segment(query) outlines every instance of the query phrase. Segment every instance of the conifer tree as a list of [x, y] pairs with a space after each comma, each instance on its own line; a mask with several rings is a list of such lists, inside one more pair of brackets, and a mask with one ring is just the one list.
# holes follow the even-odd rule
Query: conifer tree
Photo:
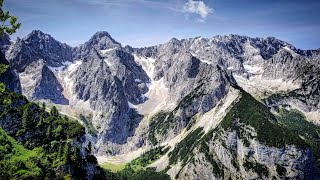
[[22, 125], [23, 129], [27, 129], [28, 115], [28, 109], [24, 109], [22, 117]]
[[16, 32], [16, 30], [20, 28], [22, 24], [17, 22], [18, 18], [14, 16], [11, 15], [9, 11], [5, 11], [2, 9], [4, 0], [0, 0], [0, 19], [1, 23], [0, 28], [0, 36], [1, 36], [5, 33], [7, 33], [11, 35]]
[[32, 114], [32, 112], [30, 108], [26, 108], [23, 110], [22, 121], [22, 125], [24, 129], [27, 129], [31, 127], [33, 122], [32, 118], [31, 120]]
[[44, 101], [42, 104], [42, 110], [45, 111], [46, 109], [46, 105]]
[[43, 122], [43, 114], [41, 112], [37, 126], [41, 126]]
[[49, 140], [51, 137], [51, 133], [52, 135], [51, 130], [51, 125], [49, 125], [47, 129], [46, 135]]
[[68, 162], [69, 160], [69, 156], [70, 150], [69, 143], [65, 143], [65, 146], [63, 152], [63, 161]]
[[54, 105], [51, 109], [50, 114], [52, 116], [58, 117], [59, 115], [59, 113], [56, 107]]

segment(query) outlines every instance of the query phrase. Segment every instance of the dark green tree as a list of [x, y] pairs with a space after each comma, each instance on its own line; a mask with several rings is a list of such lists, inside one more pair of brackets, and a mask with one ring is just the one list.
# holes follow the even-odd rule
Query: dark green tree
[[22, 121], [22, 127], [25, 129], [27, 129], [32, 126], [32, 124], [33, 120], [31, 119], [32, 115], [32, 110], [31, 112], [30, 108], [26, 108], [23, 110]]
[[44, 114], [40, 114], [39, 120], [37, 126], [41, 126], [43, 123], [43, 118], [44, 120], [43, 115]]
[[69, 161], [70, 147], [69, 143], [67, 142], [66, 141], [65, 146], [63, 152], [63, 161], [65, 161], [67, 163]]
[[0, 0], [0, 19], [1, 23], [0, 28], [0, 36], [1, 36], [5, 33], [7, 33], [11, 35], [16, 32], [16, 30], [20, 28], [21, 27], [21, 23], [18, 23], [17, 20], [18, 18], [14, 16], [11, 15], [9, 11], [6, 11], [2, 9], [4, 0]]
[[[0, 76], [7, 71], [7, 70], [9, 66], [10, 65], [0, 64]], [[4, 93], [6, 88], [5, 84], [0, 82], [0, 93]]]
[[59, 113], [56, 107], [54, 106], [53, 106], [50, 111], [50, 115], [53, 116], [58, 117], [59, 115]]
[[28, 113], [27, 109], [24, 109], [22, 119], [22, 126], [25, 130], [27, 127], [28, 117]]
[[45, 111], [46, 109], [46, 103], [44, 101], [42, 104], [42, 110]]
[[0, 64], [0, 75], [1, 75], [6, 72], [9, 67], [9, 65], [4, 64]]
[[0, 93], [4, 93], [5, 91], [6, 87], [4, 83], [0, 83]]
[[47, 129], [46, 135], [49, 140], [51, 137], [52, 131], [51, 133], [52, 129], [51, 131], [51, 125], [49, 125]]
[[60, 143], [58, 152], [57, 156], [57, 160], [60, 161], [61, 161], [62, 149], [63, 148], [62, 143]]
[[74, 162], [80, 162], [80, 156], [81, 158], [80, 153], [80, 152], [79, 148], [73, 146], [71, 149], [72, 156], [71, 154], [70, 159], [70, 160]]

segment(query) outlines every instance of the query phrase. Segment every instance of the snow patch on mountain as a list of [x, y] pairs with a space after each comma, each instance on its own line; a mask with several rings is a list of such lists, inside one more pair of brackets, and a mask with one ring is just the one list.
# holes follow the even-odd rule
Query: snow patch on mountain
[[74, 83], [72, 77], [73, 72], [75, 72], [79, 67], [82, 63], [82, 61], [78, 60], [79, 61], [75, 61], [67, 66], [66, 70], [62, 73], [65, 73], [63, 81], [62, 80], [64, 87], [64, 93], [65, 97], [69, 99], [70, 103], [70, 106], [77, 109], [91, 110], [90, 104], [89, 101], [80, 100], [73, 92], [72, 89], [74, 85]]
[[136, 106], [130, 102], [128, 100], [128, 104], [129, 108], [134, 109], [136, 108]]
[[110, 67], [112, 66], [112, 62], [111, 64], [110, 60], [106, 59], [104, 59], [104, 62]]
[[66, 66], [62, 66], [56, 67], [48, 66], [49, 69], [53, 72], [57, 72], [62, 71], [65, 67]]
[[148, 57], [142, 57], [135, 54], [132, 55], [134, 55], [134, 59], [137, 64], [139, 64], [146, 73], [151, 80], [153, 79], [154, 71], [155, 66], [154, 65], [155, 59]]
[[80, 61], [74, 61], [71, 65], [70, 63], [67, 69], [68, 72], [71, 73], [75, 71], [82, 63], [82, 61], [78, 60]]
[[252, 74], [260, 74], [264, 71], [263, 70], [262, 68], [258, 66], [244, 65], [243, 65], [245, 70], [249, 73]]
[[63, 88], [63, 92], [62, 92], [65, 98], [69, 100], [69, 104], [67, 105], [56, 105], [62, 113], [69, 114], [75, 116], [76, 109], [80, 112], [80, 110], [89, 111], [91, 111], [90, 101], [85, 101], [78, 98], [77, 98], [76, 94], [73, 93], [72, 89], [74, 85], [74, 81], [73, 80], [72, 75], [79, 67], [82, 63], [82, 61], [78, 60], [73, 62], [67, 61], [66, 61], [62, 63], [64, 65], [56, 67], [48, 66], [49, 69], [53, 72]]
[[198, 59], [202, 62], [208, 64], [212, 64], [210, 61], [202, 59]]
[[291, 47], [286, 46], [284, 47], [283, 48], [283, 49], [291, 53], [291, 54], [295, 57], [299, 55], [290, 48]]
[[55, 67], [51, 66], [48, 66], [48, 67], [53, 73], [62, 71], [63, 70], [68, 67], [68, 66], [72, 64], [72, 62], [68, 61], [64, 61], [66, 62], [62, 62], [63, 65]]
[[151, 82], [151, 85], [149, 85], [149, 90], [144, 96], [148, 98], [145, 102], [136, 106], [139, 113], [142, 114], [148, 114], [152, 112], [157, 112], [160, 108], [169, 104], [166, 100], [167, 99], [168, 91], [169, 89], [165, 86], [163, 78], [159, 79], [161, 80]]
[[[192, 56], [196, 57], [197, 58], [202, 62], [207, 64], [211, 64], [213, 63], [209, 61], [202, 58], [201, 58], [195, 54], [190, 52]], [[198, 51], [197, 49], [196, 53]]]
[[[61, 72], [62, 71], [58, 72], [59, 74], [63, 73], [64, 74], [64, 78], [63, 80], [61, 79], [62, 84], [66, 85], [64, 86], [70, 89], [73, 87], [73, 83], [71, 77], [72, 73], [77, 70], [77, 69], [82, 63], [82, 61], [78, 60], [80, 61], [75, 61], [72, 63], [66, 63], [66, 66], [65, 71]], [[62, 76], [57, 75], [60, 77]]]
[[103, 50], [100, 50], [100, 53], [103, 55], [107, 54], [107, 53], [116, 49], [118, 48], [116, 47], [107, 49]]

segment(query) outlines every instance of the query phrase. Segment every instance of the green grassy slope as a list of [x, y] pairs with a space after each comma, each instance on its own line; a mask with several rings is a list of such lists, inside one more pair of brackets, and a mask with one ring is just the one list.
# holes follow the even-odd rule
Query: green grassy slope
[[[58, 111], [54, 108], [52, 108], [50, 113], [45, 111], [45, 107], [41, 107], [34, 103], [27, 100], [24, 96], [6, 90], [0, 92], [0, 125], [10, 136], [21, 144], [16, 147], [23, 147], [26, 149], [18, 148], [27, 157], [23, 157], [16, 153], [13, 153], [11, 158], [4, 158], [1, 162], [8, 165], [7, 167], [11, 168], [11, 164], [13, 163], [12, 167], [16, 167], [16, 169], [12, 169], [12, 173], [7, 174], [8, 178], [11, 179], [16, 177], [18, 172], [24, 176], [18, 179], [25, 177], [29, 179], [34, 177], [47, 178], [57, 178], [70, 177], [68, 176], [83, 178], [87, 176], [85, 166], [89, 164], [97, 164], [95, 157], [91, 155], [83, 157], [80, 152], [80, 147], [73, 144], [81, 141], [81, 137], [85, 134], [85, 128], [76, 121], [70, 120], [68, 117], [60, 115]], [[21, 158], [29, 163], [25, 164], [23, 161], [20, 163]], [[18, 162], [11, 161], [15, 159], [20, 159]], [[90, 154], [89, 149], [85, 150]], [[33, 159], [35, 163], [31, 164]], [[9, 149], [4, 149], [4, 152]]]
[[1, 179], [29, 179], [34, 178], [38, 179], [42, 177], [47, 173], [45, 169], [50, 165], [42, 158], [43, 154], [43, 150], [40, 148], [36, 148], [32, 150], [29, 150], [25, 148], [15, 140], [11, 137], [0, 127], [0, 175]]

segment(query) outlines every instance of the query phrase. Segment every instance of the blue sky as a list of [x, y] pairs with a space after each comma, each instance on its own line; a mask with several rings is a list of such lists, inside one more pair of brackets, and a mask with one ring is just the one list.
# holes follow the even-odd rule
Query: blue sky
[[5, 0], [4, 5], [4, 9], [9, 11], [14, 15], [18, 16], [22, 26], [12, 38], [25, 36], [33, 30], [38, 29], [50, 34], [58, 40], [74, 46], [85, 42], [97, 31], [106, 30], [118, 41], [124, 45], [128, 44], [134, 47], [140, 47], [154, 45], [165, 42], [174, 37], [179, 39], [200, 36], [207, 37], [211, 37], [215, 35], [236, 34], [245, 35], [253, 37], [263, 37], [272, 36], [288, 42], [301, 49], [315, 49], [320, 48], [320, 0], [270, 0], [266, 1], [258, 0], [204, 0], [202, 1], [190, 0], [77, 0]]

